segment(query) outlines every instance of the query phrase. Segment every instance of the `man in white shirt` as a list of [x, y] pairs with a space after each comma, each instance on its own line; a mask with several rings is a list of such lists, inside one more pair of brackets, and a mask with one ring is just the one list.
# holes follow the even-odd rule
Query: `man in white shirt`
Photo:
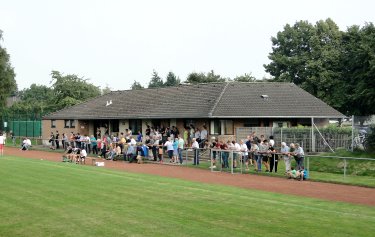
[[171, 138], [169, 137], [167, 141], [165, 142], [164, 146], [168, 148], [167, 149], [168, 157], [170, 158], [170, 162], [172, 162], [173, 153], [174, 149], [173, 146], [173, 142], [171, 142]]
[[31, 145], [31, 140], [27, 138], [24, 138], [22, 145], [21, 151], [22, 150], [28, 150]]
[[81, 164], [85, 164], [85, 160], [87, 156], [87, 153], [85, 149], [82, 149], [80, 153], [80, 162]]
[[136, 145], [136, 141], [131, 135], [130, 137], [130, 144], [134, 146]]
[[285, 164], [286, 173], [290, 171], [291, 171], [291, 157], [287, 154], [289, 154], [290, 148], [285, 144], [287, 143], [283, 142], [282, 141], [281, 146], [280, 152], [282, 153], [284, 162]]
[[194, 160], [193, 165], [199, 165], [199, 145], [197, 141], [196, 142], [196, 138], [193, 138], [192, 140], [192, 144], [191, 148], [193, 149], [194, 153]]
[[207, 138], [208, 134], [206, 125], [204, 125], [202, 130], [200, 132], [200, 148], [204, 148], [205, 147], [205, 143], [207, 140]]
[[178, 152], [180, 164], [182, 164], [183, 163], [182, 152], [183, 151], [185, 142], [183, 138], [180, 136], [178, 140]]
[[3, 156], [5, 141], [5, 140], [3, 136], [2, 132], [0, 132], [0, 155]]
[[240, 140], [240, 150], [242, 153], [242, 159], [245, 163], [246, 167], [245, 170], [247, 171], [249, 170], [248, 165], [249, 162], [248, 149], [247, 145], [244, 142], [244, 140]]

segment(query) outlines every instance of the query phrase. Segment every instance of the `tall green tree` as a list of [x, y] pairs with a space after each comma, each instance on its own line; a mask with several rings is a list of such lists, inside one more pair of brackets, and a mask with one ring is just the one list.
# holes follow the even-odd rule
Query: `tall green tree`
[[292, 26], [288, 24], [285, 26], [283, 31], [277, 33], [277, 37], [271, 37], [273, 46], [269, 58], [271, 61], [268, 65], [264, 65], [265, 69], [274, 77], [273, 81], [281, 81], [292, 82], [300, 86], [307, 91], [316, 96], [337, 109], [341, 110], [344, 102], [344, 94], [339, 91], [342, 87], [342, 80], [340, 59], [342, 50], [342, 34], [337, 25], [330, 19], [318, 21], [314, 26], [306, 21], [301, 21], [297, 22]]
[[[10, 57], [6, 49], [1, 46], [1, 43], [0, 45], [0, 97], [0, 113], [5, 106], [6, 100], [8, 96], [17, 91], [17, 84], [16, 84], [14, 68], [11, 65], [10, 61]], [[0, 42], [3, 38], [2, 37], [2, 32], [0, 29]]]
[[344, 111], [349, 111], [350, 114], [357, 115], [366, 116], [375, 114], [375, 53], [375, 27], [373, 23], [366, 23], [362, 28], [358, 26], [350, 26], [343, 35], [343, 48], [340, 61], [342, 63], [341, 72], [343, 79], [343, 83], [342, 87], [345, 91], [345, 100], [343, 104]]
[[88, 82], [88, 80], [77, 76], [73, 74], [64, 75], [57, 71], [52, 71], [51, 75], [53, 80], [51, 82], [54, 93], [55, 105], [55, 109], [59, 109], [73, 105], [97, 96], [101, 94], [101, 91], [99, 87], [92, 84]]
[[174, 86], [178, 86], [181, 82], [179, 78], [172, 72], [169, 72], [166, 78], [166, 82], [164, 84], [165, 87]]
[[151, 79], [149, 83], [148, 88], [159, 88], [164, 86], [163, 80], [161, 78], [155, 70], [153, 70], [153, 73]]
[[136, 81], [135, 80], [131, 86], [131, 89], [134, 90], [143, 89], [144, 87], [139, 83], [141, 82]]

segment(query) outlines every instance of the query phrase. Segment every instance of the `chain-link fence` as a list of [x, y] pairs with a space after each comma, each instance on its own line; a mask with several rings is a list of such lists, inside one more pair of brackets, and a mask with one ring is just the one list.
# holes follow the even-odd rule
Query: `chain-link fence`
[[348, 118], [340, 120], [329, 120], [329, 124], [319, 125], [314, 123], [310, 126], [284, 127], [246, 127], [236, 128], [236, 140], [246, 139], [249, 134], [255, 133], [258, 138], [262, 137], [269, 140], [271, 135], [275, 141], [275, 147], [279, 148], [281, 142], [292, 143], [300, 143], [306, 152], [333, 152], [338, 149], [343, 149], [351, 151], [358, 150], [370, 150], [374, 145], [370, 136], [375, 133], [375, 116], [369, 116], [363, 117], [357, 116], [353, 116]]

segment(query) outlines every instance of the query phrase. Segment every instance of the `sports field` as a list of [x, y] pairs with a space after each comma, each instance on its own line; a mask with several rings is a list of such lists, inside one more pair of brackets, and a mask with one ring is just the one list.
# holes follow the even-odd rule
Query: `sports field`
[[340, 202], [321, 201], [322, 200], [219, 185], [206, 184], [143, 174], [138, 174], [86, 166], [23, 158], [12, 156], [0, 157], [0, 236], [372, 236], [375, 231], [375, 207], [357, 205]]

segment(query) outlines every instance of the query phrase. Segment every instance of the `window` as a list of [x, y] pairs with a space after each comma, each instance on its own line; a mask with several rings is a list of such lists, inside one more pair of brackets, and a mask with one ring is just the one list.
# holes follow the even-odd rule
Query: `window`
[[245, 127], [260, 127], [260, 122], [258, 118], [251, 118], [246, 120], [245, 119], [244, 126]]
[[214, 135], [218, 135], [221, 134], [221, 121], [219, 120], [211, 120], [210, 133], [210, 134]]
[[227, 135], [232, 135], [234, 134], [233, 121], [234, 120], [223, 120], [224, 130], [224, 134]]
[[56, 120], [51, 120], [51, 128], [56, 128]]
[[138, 134], [138, 131], [142, 131], [142, 120], [138, 119], [132, 119], [134, 120], [129, 120], [129, 128], [132, 132], [132, 134]]
[[75, 120], [64, 120], [64, 128], [75, 128]]
[[234, 134], [233, 121], [234, 120], [211, 120], [210, 133], [210, 134], [215, 135], [232, 135]]

